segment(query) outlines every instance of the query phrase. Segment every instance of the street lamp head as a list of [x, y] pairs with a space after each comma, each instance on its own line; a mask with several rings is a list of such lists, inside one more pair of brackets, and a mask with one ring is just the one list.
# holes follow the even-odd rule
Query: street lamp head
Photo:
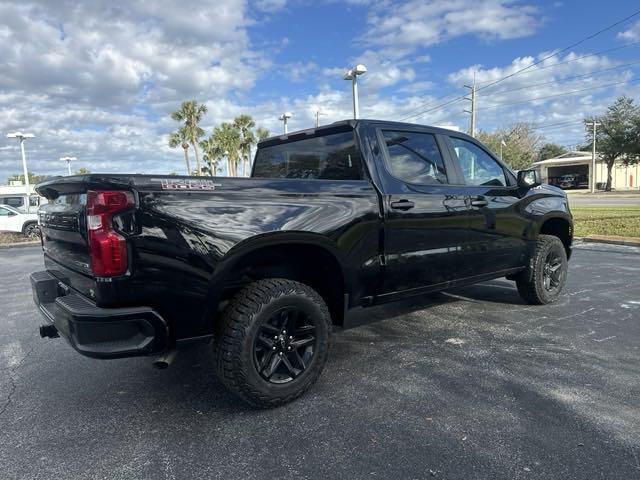
[[352, 80], [357, 76], [361, 75], [367, 72], [367, 70], [366, 66], [362, 64], [358, 64], [353, 68], [349, 69], [346, 73], [343, 78], [345, 80]]
[[59, 161], [67, 161], [67, 162], [71, 161], [75, 161], [78, 159], [75, 157], [66, 156], [64, 157], [60, 157]]
[[358, 64], [353, 70], [353, 74], [357, 75], [361, 75], [367, 72], [367, 70], [366, 66], [362, 64]]
[[32, 138], [36, 137], [32, 134], [19, 132], [8, 133], [6, 136], [8, 138], [18, 138], [23, 139], [28, 138]]
[[283, 120], [281, 121], [288, 119], [292, 117], [292, 113], [290, 112], [284, 112], [279, 118], [279, 120]]

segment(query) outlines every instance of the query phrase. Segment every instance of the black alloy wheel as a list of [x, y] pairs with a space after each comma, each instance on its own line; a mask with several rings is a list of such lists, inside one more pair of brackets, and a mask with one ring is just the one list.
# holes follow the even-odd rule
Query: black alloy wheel
[[563, 261], [557, 251], [550, 251], [546, 258], [543, 270], [543, 281], [545, 289], [550, 292], [553, 292], [560, 288], [561, 284]]
[[235, 294], [226, 307], [219, 321], [213, 347], [216, 370], [220, 379], [227, 388], [251, 405], [261, 408], [273, 407], [287, 403], [299, 397], [315, 383], [326, 364], [329, 351], [332, 326], [331, 317], [324, 299], [310, 286], [288, 279], [271, 278], [258, 280], [246, 286]]
[[289, 382], [302, 374], [313, 361], [316, 343], [315, 326], [312, 319], [303, 311], [295, 307], [284, 307], [276, 312], [261, 325], [254, 343], [254, 364], [261, 377], [271, 383], [281, 384]]
[[567, 252], [561, 240], [555, 236], [541, 234], [538, 238], [533, 254], [530, 260], [530, 268], [515, 277], [518, 292], [525, 301], [530, 304], [548, 304], [557, 300], [561, 294], [566, 283], [568, 271]]

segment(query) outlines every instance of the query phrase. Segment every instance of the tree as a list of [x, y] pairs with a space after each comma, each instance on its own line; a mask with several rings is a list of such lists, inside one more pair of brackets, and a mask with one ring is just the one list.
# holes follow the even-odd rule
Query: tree
[[185, 123], [184, 124], [185, 134], [194, 150], [196, 161], [198, 175], [201, 173], [199, 151], [198, 150], [198, 141], [206, 133], [199, 125], [204, 115], [207, 111], [207, 107], [203, 104], [199, 104], [196, 100], [184, 101], [179, 109], [171, 114], [171, 119]]
[[256, 136], [258, 141], [262, 141], [270, 136], [270, 133], [268, 129], [261, 127], [259, 127], [256, 131]]
[[538, 152], [537, 156], [537, 160], [540, 161], [548, 159], [557, 157], [567, 152], [566, 148], [562, 146], [552, 143], [547, 143], [542, 146]]
[[251, 148], [256, 142], [255, 136], [252, 130], [256, 125], [251, 116], [243, 114], [235, 118], [233, 124], [235, 128], [239, 131], [240, 139], [240, 150], [242, 155], [243, 165], [243, 175], [247, 177], [248, 165], [249, 165]]
[[75, 173], [76, 175], [80, 175], [87, 174], [91, 173], [89, 169], [84, 167], [80, 167]]
[[227, 156], [228, 174], [230, 176], [237, 176], [237, 166], [239, 155], [238, 156], [241, 141], [239, 132], [231, 123], [223, 122], [222, 124], [214, 129], [212, 136], [215, 143], [222, 153]]
[[[37, 175], [31, 172], [28, 172], [28, 176], [30, 185], [34, 185], [45, 180], [50, 176], [46, 175]], [[8, 178], [8, 182], [17, 181], [24, 183], [25, 178], [24, 174], [14, 174]]]
[[216, 175], [219, 160], [224, 156], [224, 151], [218, 143], [213, 133], [210, 137], [200, 142], [200, 146], [203, 151], [203, 160], [209, 163], [209, 167], [204, 166], [202, 170], [204, 173], [208, 173], [212, 176]]
[[182, 127], [176, 131], [170, 134], [168, 144], [170, 148], [177, 148], [179, 145], [183, 148], [186, 166], [187, 172], [189, 176], [191, 171], [190, 166], [188, 151], [189, 147], [189, 138], [185, 129], [186, 128]]
[[499, 153], [502, 147], [502, 159], [514, 169], [519, 170], [527, 167], [536, 160], [538, 151], [543, 138], [542, 135], [537, 134], [531, 124], [524, 122], [518, 122], [505, 129], [498, 130], [492, 133], [481, 131], [477, 134], [477, 138], [494, 152]]
[[593, 145], [593, 127], [589, 123], [595, 121], [601, 124], [596, 128], [596, 146], [599, 157], [607, 164], [607, 174], [606, 191], [611, 191], [612, 173], [616, 160], [621, 159], [626, 163], [635, 163], [638, 150], [638, 140], [637, 136], [640, 113], [639, 107], [634, 104], [634, 100], [625, 96], [620, 96], [607, 110], [602, 116], [585, 119], [586, 138]]

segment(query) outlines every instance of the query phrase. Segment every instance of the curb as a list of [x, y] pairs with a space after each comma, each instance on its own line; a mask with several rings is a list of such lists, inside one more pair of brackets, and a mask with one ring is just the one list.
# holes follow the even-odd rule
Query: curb
[[3, 249], [15, 247], [26, 247], [38, 245], [40, 244], [40, 241], [29, 241], [27, 242], [16, 242], [12, 243], [0, 244], [0, 249]]
[[634, 237], [627, 237], [605, 236], [588, 236], [581, 239], [584, 243], [598, 243], [631, 246], [640, 247], [640, 238]]

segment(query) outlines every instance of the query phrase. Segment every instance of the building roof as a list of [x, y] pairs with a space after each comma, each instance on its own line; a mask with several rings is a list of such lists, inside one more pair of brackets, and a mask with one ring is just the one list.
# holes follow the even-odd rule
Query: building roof
[[535, 162], [531, 165], [535, 166], [550, 165], [578, 164], [587, 162], [591, 162], [592, 158], [592, 153], [584, 151], [571, 151], [566, 153], [559, 156]]
[[[26, 195], [26, 190], [24, 185], [0, 185], [0, 195]], [[30, 191], [33, 195], [35, 192], [33, 184], [30, 184]]]

